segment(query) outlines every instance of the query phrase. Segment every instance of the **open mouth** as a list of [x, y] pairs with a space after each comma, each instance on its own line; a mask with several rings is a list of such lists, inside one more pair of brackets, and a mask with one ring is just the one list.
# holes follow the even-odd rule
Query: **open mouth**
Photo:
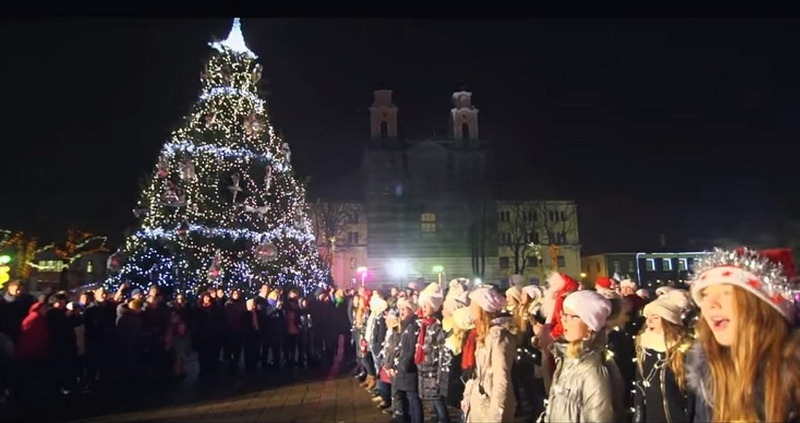
[[714, 331], [718, 331], [725, 330], [728, 326], [730, 322], [730, 320], [725, 318], [719, 317], [715, 317], [711, 319], [712, 323], [712, 328]]

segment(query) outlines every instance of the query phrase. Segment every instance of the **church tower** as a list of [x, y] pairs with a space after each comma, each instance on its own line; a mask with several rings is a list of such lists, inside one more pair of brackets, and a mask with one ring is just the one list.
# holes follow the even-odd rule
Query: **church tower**
[[394, 91], [385, 89], [374, 91], [374, 98], [372, 106], [369, 108], [370, 113], [371, 145], [378, 146], [384, 145], [397, 139], [397, 116], [398, 108], [394, 105], [392, 97]]
[[450, 112], [451, 136], [456, 142], [457, 146], [473, 148], [477, 147], [479, 138], [478, 125], [478, 109], [473, 106], [471, 100], [471, 92], [464, 90], [453, 92], [452, 98], [453, 107]]

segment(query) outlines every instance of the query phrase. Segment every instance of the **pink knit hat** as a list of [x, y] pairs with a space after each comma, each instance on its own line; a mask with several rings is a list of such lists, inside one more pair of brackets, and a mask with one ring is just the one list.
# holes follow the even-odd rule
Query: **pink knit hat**
[[601, 331], [605, 326], [608, 318], [612, 310], [612, 306], [611, 302], [598, 292], [590, 290], [576, 291], [568, 295], [564, 301], [563, 306], [564, 309], [569, 309], [575, 313], [592, 331], [597, 332]]
[[506, 299], [496, 291], [488, 287], [480, 287], [470, 292], [469, 299], [479, 305], [483, 309], [488, 312], [496, 312], [502, 310], [506, 307]]

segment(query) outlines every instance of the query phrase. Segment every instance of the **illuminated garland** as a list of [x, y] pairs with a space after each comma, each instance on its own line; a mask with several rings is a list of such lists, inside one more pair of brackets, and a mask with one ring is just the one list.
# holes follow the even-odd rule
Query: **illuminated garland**
[[264, 100], [257, 95], [262, 67], [253, 61], [257, 56], [247, 48], [237, 18], [227, 40], [210, 43], [215, 50], [201, 74], [202, 92], [181, 126], [164, 146], [149, 180], [133, 213], [141, 220], [141, 226], [109, 260], [111, 275], [106, 286], [113, 290], [126, 280], [141, 288], [156, 284], [187, 294], [198, 294], [200, 289], [213, 286], [227, 290], [242, 289], [254, 295], [262, 283], [274, 285], [294, 284], [308, 294], [328, 277], [319, 259], [316, 244], [306, 212], [305, 189], [294, 177], [291, 167], [291, 151], [271, 125]]

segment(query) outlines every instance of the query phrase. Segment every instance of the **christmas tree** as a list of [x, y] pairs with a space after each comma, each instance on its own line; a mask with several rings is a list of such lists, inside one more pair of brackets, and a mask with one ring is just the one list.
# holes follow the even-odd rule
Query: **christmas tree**
[[291, 149], [273, 130], [264, 100], [260, 97], [258, 88], [263, 69], [256, 61], [257, 57], [245, 44], [238, 17], [227, 39], [210, 43], [212, 53], [201, 75], [202, 91], [188, 116], [163, 147], [152, 174], [144, 188], [134, 213], [140, 221], [140, 227], [109, 260], [108, 267], [111, 274], [106, 285], [113, 290], [125, 281], [142, 288], [157, 285], [190, 295], [208, 287], [220, 287], [228, 291], [236, 288], [255, 293], [263, 282], [272, 285], [293, 285], [308, 293], [325, 281], [327, 276], [319, 260], [310, 222], [306, 214], [305, 187], [295, 179], [290, 163]]

